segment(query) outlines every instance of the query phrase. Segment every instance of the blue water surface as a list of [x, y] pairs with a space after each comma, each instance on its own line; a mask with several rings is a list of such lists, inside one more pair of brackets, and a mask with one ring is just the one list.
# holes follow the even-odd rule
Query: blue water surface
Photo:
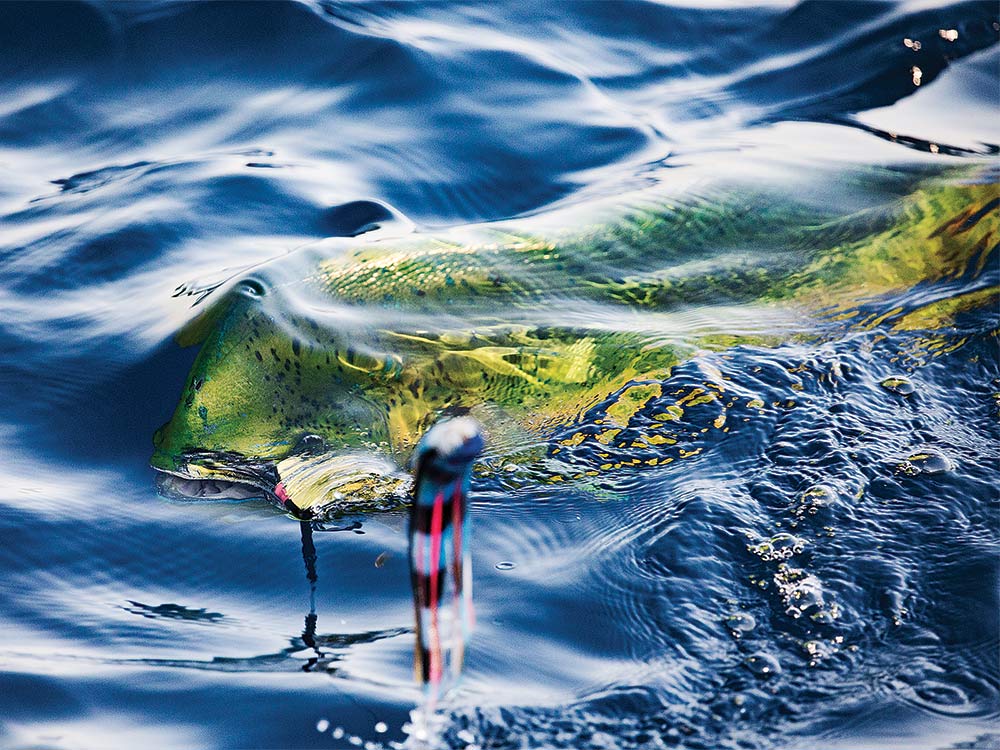
[[[970, 167], [997, 179], [1000, 20], [995, 2], [621, 2], [604, 3], [3, 2], [0, 12], [0, 746], [14, 748], [279, 748], [379, 746], [408, 741], [403, 726], [421, 697], [412, 677], [412, 617], [403, 514], [346, 518], [341, 531], [313, 532], [314, 560], [305, 528], [263, 502], [180, 501], [159, 496], [149, 464], [153, 431], [170, 417], [195, 354], [173, 340], [202, 293], [235, 274], [321, 238], [356, 233], [392, 215], [426, 229], [523, 216], [703, 170], [738, 171], [750, 156], [761, 181], [779, 186], [788, 174], [834, 174], [837, 164], [867, 165], [894, 179], [839, 188], [839, 208], [864, 207], [878, 189], [947, 167]], [[1000, 536], [997, 310], [991, 305], [965, 314], [935, 340], [885, 324], [697, 355], [674, 370], [667, 387], [681, 389], [716, 375], [766, 410], [724, 436], [693, 431], [690, 460], [621, 475], [612, 500], [554, 486], [474, 486], [476, 632], [468, 648], [466, 678], [447, 706], [438, 748], [1000, 748]], [[998, 285], [995, 251], [976, 280], [954, 280], [943, 295]], [[899, 471], [922, 449], [941, 456], [947, 470]], [[900, 372], [916, 385], [908, 398], [879, 385]], [[832, 622], [798, 616], [807, 608], [837, 612]]]

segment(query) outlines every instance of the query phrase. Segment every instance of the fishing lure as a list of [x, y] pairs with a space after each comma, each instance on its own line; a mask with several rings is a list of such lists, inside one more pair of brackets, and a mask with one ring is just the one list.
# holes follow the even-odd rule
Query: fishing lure
[[439, 421], [421, 439], [415, 451], [415, 482], [409, 522], [409, 559], [416, 621], [415, 676], [433, 702], [457, 681], [462, 668], [465, 643], [473, 623], [471, 567], [469, 548], [468, 496], [473, 463], [484, 447], [484, 441], [478, 424], [471, 417], [458, 417]]

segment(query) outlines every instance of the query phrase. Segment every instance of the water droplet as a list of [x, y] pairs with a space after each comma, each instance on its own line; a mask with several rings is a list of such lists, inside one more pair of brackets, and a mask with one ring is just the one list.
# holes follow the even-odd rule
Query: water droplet
[[782, 671], [779, 661], [774, 657], [765, 653], [758, 653], [748, 657], [745, 662], [746, 666], [757, 676], [767, 678], [780, 675]]
[[900, 376], [890, 376], [880, 382], [880, 385], [891, 392], [904, 396], [909, 396], [915, 391], [915, 387], [911, 381], [904, 377]]
[[330, 722], [325, 718], [319, 720], [316, 725], [316, 728], [318, 732], [322, 733], [326, 732], [330, 725]]
[[384, 722], [380, 721], [375, 724], [374, 728], [377, 733], [384, 733], [388, 731], [388, 725]]
[[509, 561], [503, 561], [496, 563], [495, 568], [502, 571], [511, 570], [516, 568], [516, 563]]

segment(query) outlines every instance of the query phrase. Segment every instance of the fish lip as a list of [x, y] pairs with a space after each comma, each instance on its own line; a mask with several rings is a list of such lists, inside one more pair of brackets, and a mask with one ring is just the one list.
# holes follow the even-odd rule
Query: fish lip
[[[253, 459], [239, 453], [228, 451], [209, 451], [187, 450], [175, 457], [173, 461], [174, 468], [153, 464], [152, 467], [158, 471], [188, 479], [216, 479], [249, 484], [265, 489], [273, 487], [279, 480], [275, 462], [268, 459]], [[188, 467], [199, 467], [195, 471]]]
[[[245, 481], [238, 481], [227, 477], [195, 476], [178, 471], [152, 467], [156, 473], [156, 485], [158, 493], [163, 497], [172, 498], [181, 497], [187, 499], [250, 499], [255, 496], [263, 497], [268, 494], [266, 488], [256, 483]], [[238, 497], [231, 494], [219, 493], [218, 496], [187, 493], [184, 488], [165, 482], [171, 478], [192, 483], [214, 483], [242, 487], [257, 491], [255, 495], [240, 496]]]
[[[265, 460], [252, 460], [241, 454], [198, 451], [188, 451], [175, 458], [173, 468], [152, 464], [151, 468], [163, 475], [171, 476], [188, 481], [218, 481], [247, 486], [261, 491], [265, 498], [278, 505], [285, 506], [275, 490], [281, 481], [274, 462]], [[197, 470], [191, 469], [197, 465]]]

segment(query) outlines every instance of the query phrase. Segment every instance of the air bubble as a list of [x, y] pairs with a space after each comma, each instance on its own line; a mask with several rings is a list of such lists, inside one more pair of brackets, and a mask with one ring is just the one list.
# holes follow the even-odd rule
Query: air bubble
[[755, 618], [751, 614], [744, 612], [738, 612], [727, 617], [725, 622], [731, 633], [734, 637], [739, 638], [743, 635], [752, 631], [756, 626]]
[[763, 653], [758, 653], [748, 657], [745, 661], [746, 666], [758, 677], [768, 678], [780, 675], [782, 671], [780, 663], [777, 659], [769, 654]]
[[808, 489], [800, 496], [798, 505], [794, 510], [795, 515], [801, 518], [807, 515], [815, 515], [824, 509], [831, 507], [837, 502], [838, 496], [835, 490], [826, 485], [820, 484], [812, 486]]
[[947, 472], [955, 469], [952, 461], [940, 452], [928, 449], [917, 452], [911, 455], [897, 467], [898, 471], [909, 476], [915, 476], [921, 474], [938, 474]]
[[779, 533], [769, 539], [754, 545], [747, 546], [749, 550], [765, 561], [784, 560], [802, 552], [805, 546], [805, 541], [789, 533]]
[[911, 381], [904, 377], [900, 376], [890, 376], [880, 382], [880, 385], [891, 392], [904, 396], [908, 396], [915, 392], [915, 387]]
[[503, 561], [496, 563], [495, 568], [498, 570], [504, 571], [511, 570], [517, 567], [516, 563], [509, 561]]
[[822, 584], [816, 576], [801, 569], [782, 564], [774, 577], [774, 581], [783, 599], [786, 609], [786, 613], [797, 619], [808, 611], [813, 610], [814, 615], [825, 610], [825, 602]]
[[802, 645], [803, 649], [809, 658], [809, 666], [816, 666], [820, 660], [828, 657], [836, 652], [836, 647], [826, 641], [813, 639], [805, 641]]

